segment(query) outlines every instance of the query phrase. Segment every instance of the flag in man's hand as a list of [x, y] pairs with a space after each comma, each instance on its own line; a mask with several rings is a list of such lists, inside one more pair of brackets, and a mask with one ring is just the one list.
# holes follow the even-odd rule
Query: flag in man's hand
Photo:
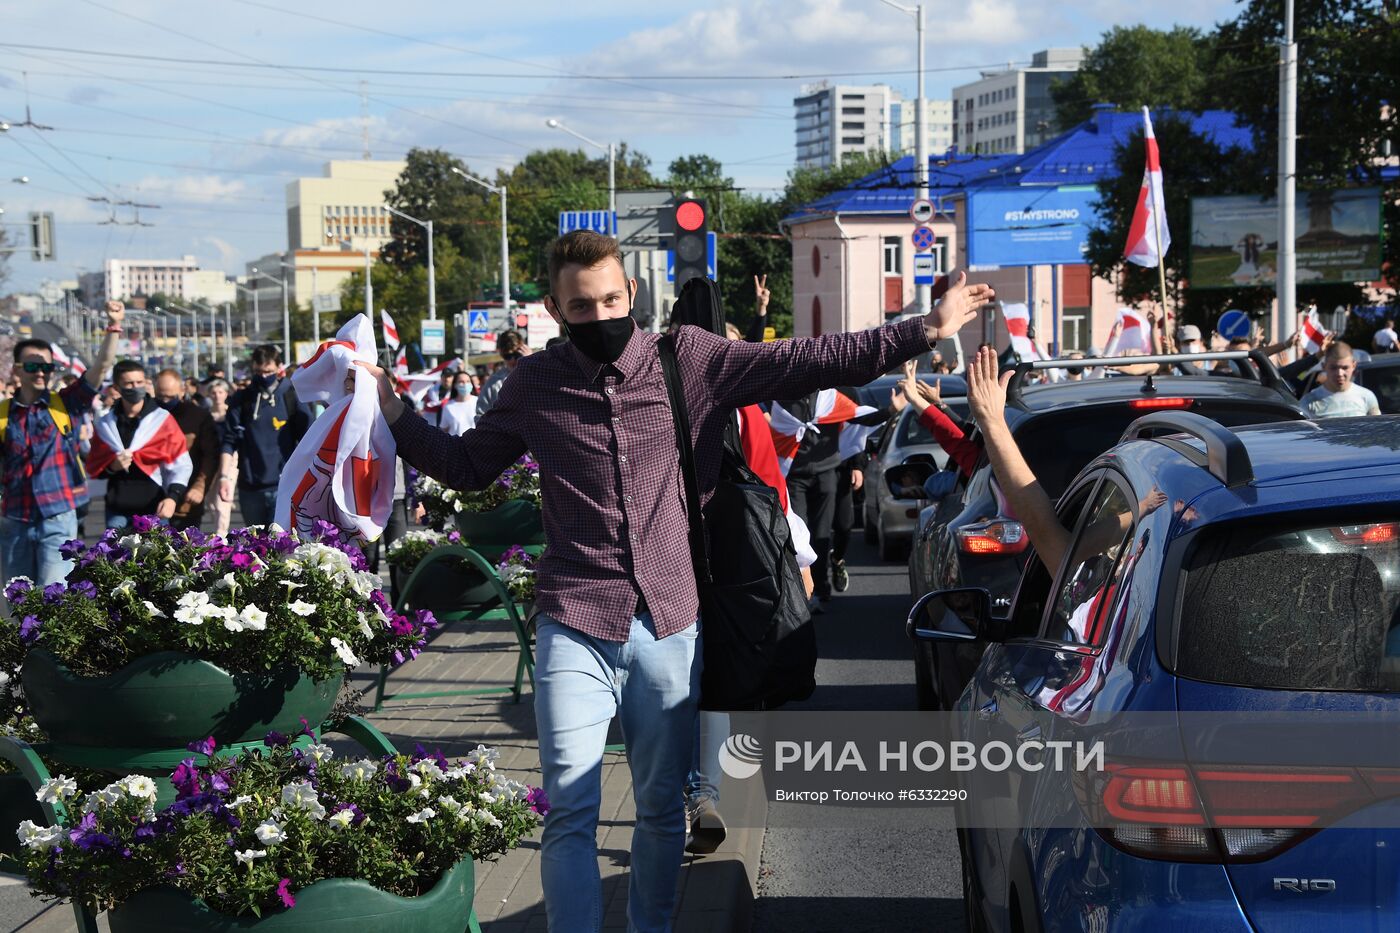
[[1157, 266], [1171, 243], [1166, 216], [1160, 155], [1148, 108], [1143, 107], [1145, 137], [1146, 163], [1143, 180], [1128, 235], [1124, 256], [1129, 262], [1146, 267]]

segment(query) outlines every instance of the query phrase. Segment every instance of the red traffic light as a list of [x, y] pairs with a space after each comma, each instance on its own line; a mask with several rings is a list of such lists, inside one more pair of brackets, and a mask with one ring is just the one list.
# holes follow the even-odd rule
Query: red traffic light
[[687, 201], [677, 205], [675, 212], [675, 220], [678, 227], [686, 231], [695, 231], [704, 226], [706, 218], [704, 208], [699, 202]]

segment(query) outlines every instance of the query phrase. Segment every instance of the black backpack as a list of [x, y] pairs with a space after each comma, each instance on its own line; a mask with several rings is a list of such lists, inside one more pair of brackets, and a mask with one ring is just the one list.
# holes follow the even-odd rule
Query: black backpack
[[689, 423], [673, 340], [668, 334], [658, 344], [675, 423], [690, 525], [690, 543], [701, 607], [703, 660], [700, 705], [705, 710], [730, 711], [773, 708], [789, 701], [807, 699], [815, 689], [816, 638], [787, 520], [775, 489], [762, 481], [746, 464], [734, 419], [728, 419], [718, 483], [702, 514]]

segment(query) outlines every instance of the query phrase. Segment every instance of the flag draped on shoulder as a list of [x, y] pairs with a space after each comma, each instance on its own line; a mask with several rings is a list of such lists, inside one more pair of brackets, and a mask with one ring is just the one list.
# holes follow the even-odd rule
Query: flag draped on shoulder
[[843, 460], [853, 456], [863, 448], [865, 439], [874, 428], [846, 423], [856, 418], [875, 412], [875, 408], [859, 404], [848, 396], [834, 389], [825, 389], [817, 392], [812, 421], [804, 421], [776, 403], [771, 406], [770, 423], [774, 446], [782, 474], [787, 475], [803, 438], [809, 429], [820, 434], [822, 425], [840, 425], [839, 449]]
[[[278, 489], [275, 519], [280, 526], [306, 534], [319, 519], [333, 524], [344, 532], [373, 542], [382, 534], [393, 504], [396, 446], [380, 409], [376, 379], [355, 361], [374, 363], [377, 352], [371, 320], [362, 313], [343, 326], [334, 340], [323, 343], [312, 357], [296, 371], [291, 380], [300, 400], [327, 403], [327, 409], [315, 420], [287, 462]], [[345, 392], [346, 373], [353, 373], [353, 391]]]
[[1149, 267], [1157, 266], [1171, 243], [1166, 217], [1162, 171], [1159, 151], [1148, 109], [1143, 107], [1145, 135], [1146, 163], [1143, 180], [1128, 235], [1124, 256], [1126, 260], [1140, 266]]
[[[188, 485], [193, 468], [185, 437], [172, 414], [158, 407], [141, 418], [128, 446], [122, 443], [116, 421], [117, 405], [110, 410], [96, 420], [86, 467], [89, 476], [100, 476], [113, 462], [119, 453], [128, 452], [132, 455], [132, 465], [166, 490], [173, 484]], [[149, 398], [145, 404], [154, 405]]]

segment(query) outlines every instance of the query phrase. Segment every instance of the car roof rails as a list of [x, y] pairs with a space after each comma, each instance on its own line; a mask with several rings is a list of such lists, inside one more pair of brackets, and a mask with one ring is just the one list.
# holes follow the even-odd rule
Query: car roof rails
[[1193, 412], [1173, 411], [1153, 413], [1137, 419], [1125, 430], [1120, 442], [1140, 439], [1165, 440], [1148, 436], [1153, 432], [1163, 429], [1191, 436], [1203, 442], [1206, 448], [1206, 465], [1212, 475], [1229, 489], [1249, 484], [1254, 478], [1253, 468], [1246, 447], [1237, 435], [1217, 422]]
[[[1296, 400], [1273, 364], [1263, 352], [1257, 349], [1231, 351], [1123, 356], [1115, 357], [1088, 357], [1080, 359], [1059, 358], [1046, 360], [1022, 361], [1015, 365], [1013, 375], [1007, 389], [1007, 404], [1022, 410], [1029, 410], [1021, 395], [1026, 375], [1033, 371], [1064, 369], [1110, 368], [1146, 364], [1166, 364], [1178, 366], [1183, 362], [1211, 362], [1223, 360], [1235, 362], [1237, 370], [1246, 378], [1257, 379], [1262, 386], [1278, 391], [1290, 400]], [[1154, 391], [1149, 379], [1143, 388], [1148, 392]], [[1247, 360], [1255, 364], [1253, 369], [1242, 364]]]

